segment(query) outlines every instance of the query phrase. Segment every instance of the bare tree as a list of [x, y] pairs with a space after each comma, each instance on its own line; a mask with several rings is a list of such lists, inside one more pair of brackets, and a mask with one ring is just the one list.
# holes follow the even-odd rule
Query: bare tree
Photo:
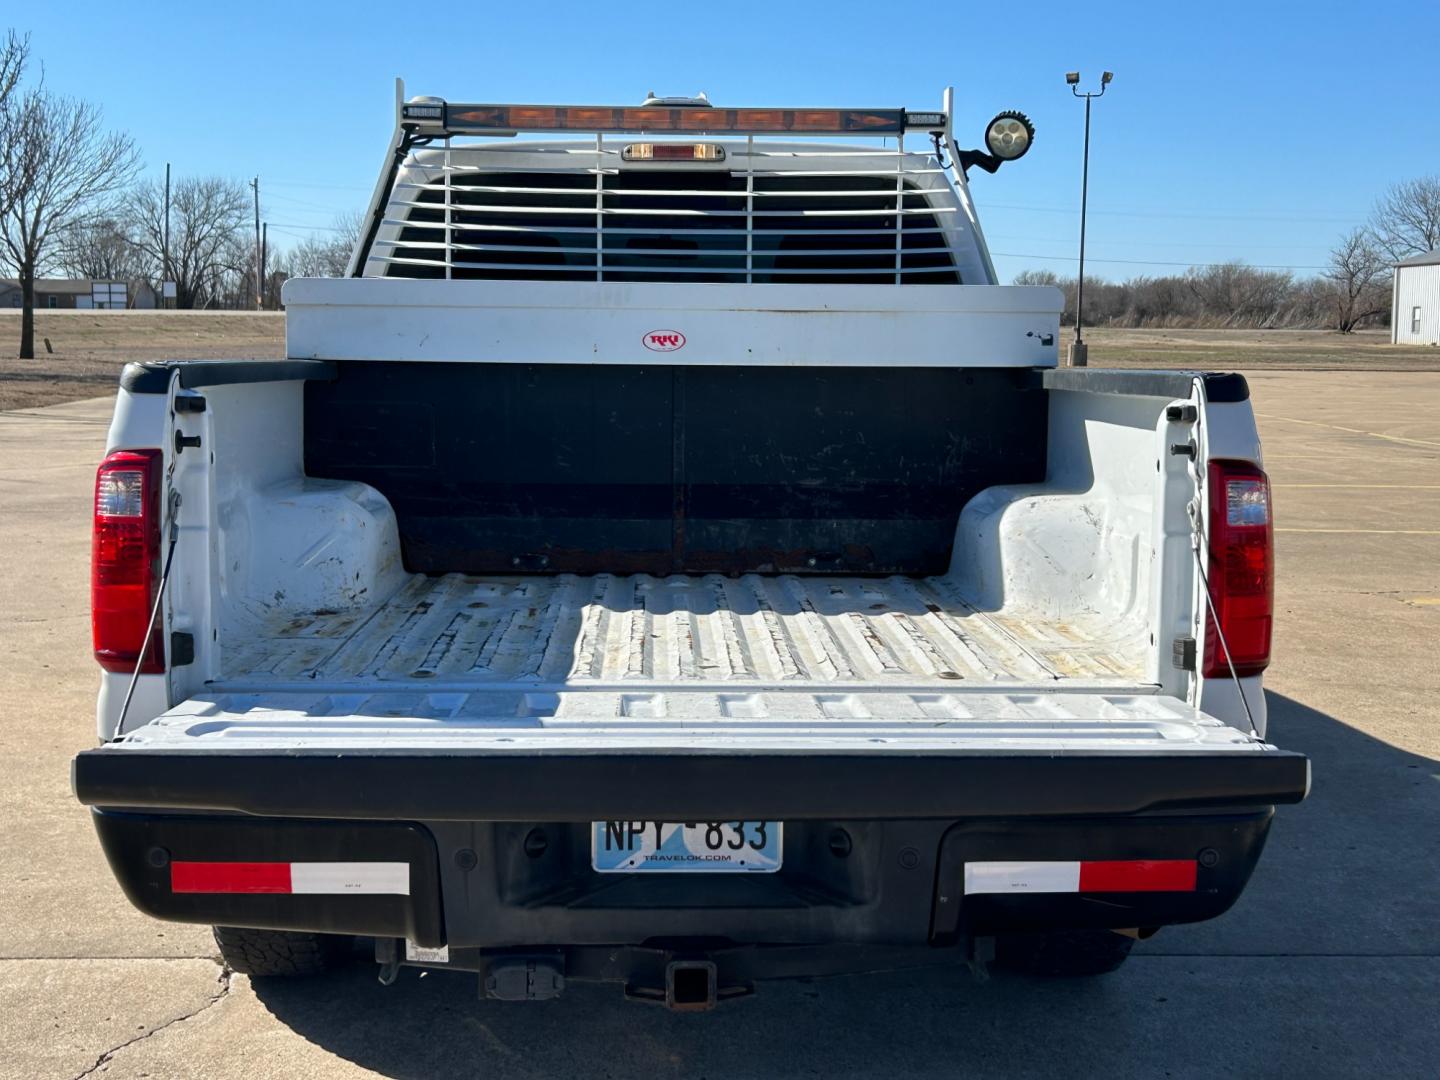
[[[230, 266], [232, 250], [241, 242], [247, 204], [246, 188], [238, 182], [220, 177], [183, 178], [174, 185], [170, 207], [169, 271], [176, 284], [176, 307], [183, 309], [207, 306], [221, 289], [221, 278]], [[157, 269], [164, 263], [165, 208], [163, 183], [152, 181], [134, 187], [125, 203], [125, 213], [132, 226], [136, 245], [148, 255]]]
[[1333, 316], [1334, 328], [1342, 333], [1350, 333], [1363, 321], [1385, 314], [1389, 309], [1390, 295], [1388, 280], [1390, 269], [1385, 257], [1366, 230], [1354, 229], [1332, 250], [1330, 267], [1322, 275], [1328, 287], [1326, 291]]
[[133, 283], [150, 278], [147, 256], [136, 245], [124, 222], [116, 217], [104, 216], [78, 222], [58, 237], [55, 264], [64, 272], [78, 277]]
[[[1087, 320], [1096, 326], [1165, 327], [1293, 328], [1331, 326], [1335, 321], [1335, 285], [1329, 278], [1298, 279], [1287, 273], [1231, 263], [1195, 266], [1181, 275], [1137, 276], [1118, 283], [1095, 278], [1086, 281]], [[1074, 278], [1060, 277], [1049, 271], [1028, 270], [1016, 275], [1014, 284], [1055, 284], [1065, 293], [1064, 321], [1072, 324], [1077, 285]]]
[[282, 266], [268, 268], [265, 281], [264, 305], [267, 310], [278, 311], [282, 309], [282, 289], [284, 284], [290, 276]]
[[361, 215], [356, 213], [338, 215], [323, 237], [313, 237], [302, 241], [290, 250], [287, 262], [287, 273], [293, 277], [344, 277], [351, 254], [359, 240]]
[[1027, 269], [1015, 275], [1011, 284], [1018, 286], [1058, 286], [1062, 284], [1060, 277], [1052, 270], [1031, 270]]
[[11, 29], [0, 44], [0, 218], [7, 213], [19, 178], [14, 174], [21, 161], [19, 138], [22, 127], [20, 108], [20, 85], [28, 62], [29, 36], [20, 37]]
[[20, 36], [13, 29], [7, 31], [3, 42], [0, 42], [0, 106], [5, 105], [16, 94], [28, 63], [29, 51], [29, 35]]
[[31, 89], [22, 96], [17, 107], [17, 154], [7, 170], [8, 206], [0, 222], [0, 236], [5, 254], [18, 273], [22, 294], [20, 359], [34, 358], [34, 287], [36, 276], [53, 254], [53, 240], [102, 205], [132, 177], [137, 163], [134, 145], [127, 135], [106, 132], [102, 127], [100, 110], [88, 102], [54, 96], [41, 89]]
[[1440, 248], [1440, 174], [1394, 184], [1377, 203], [1372, 214], [1371, 227], [1376, 242], [1392, 262]]
[[1237, 260], [1226, 263], [1190, 268], [1185, 276], [1192, 293], [1201, 304], [1203, 313], [1216, 323], [1227, 326], [1252, 325], [1270, 325], [1293, 287], [1292, 275], [1286, 272], [1255, 269]]
[[240, 310], [256, 310], [255, 252], [251, 236], [243, 229], [232, 236], [218, 256], [216, 271], [210, 290], [209, 305]]

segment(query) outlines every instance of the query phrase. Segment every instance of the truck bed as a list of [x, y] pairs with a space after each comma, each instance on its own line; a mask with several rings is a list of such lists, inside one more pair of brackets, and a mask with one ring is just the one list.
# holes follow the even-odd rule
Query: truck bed
[[1141, 643], [1107, 620], [1081, 614], [1064, 620], [1003, 611], [982, 611], [966, 602], [950, 579], [704, 575], [484, 576], [453, 573], [441, 576], [414, 575], [384, 603], [367, 608], [265, 617], [225, 657], [222, 690], [349, 688], [399, 684], [408, 689], [478, 689], [480, 684], [775, 684], [994, 685], [1001, 689], [1056, 682], [1144, 690]]

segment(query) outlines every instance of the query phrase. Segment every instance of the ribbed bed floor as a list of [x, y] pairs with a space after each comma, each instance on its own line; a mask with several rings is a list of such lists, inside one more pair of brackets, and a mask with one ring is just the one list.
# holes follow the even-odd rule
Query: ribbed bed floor
[[901, 684], [963, 680], [985, 683], [1043, 683], [1062, 678], [1132, 686], [1142, 681], [1142, 643], [1093, 616], [1061, 622], [977, 610], [960, 597], [949, 579], [765, 576], [611, 576], [497, 577], [451, 574], [439, 577], [416, 575], [382, 606], [350, 612], [314, 612], [264, 626], [224, 658], [226, 684], [358, 681], [472, 683], [682, 683], [718, 681], [767, 684], [873, 682]]

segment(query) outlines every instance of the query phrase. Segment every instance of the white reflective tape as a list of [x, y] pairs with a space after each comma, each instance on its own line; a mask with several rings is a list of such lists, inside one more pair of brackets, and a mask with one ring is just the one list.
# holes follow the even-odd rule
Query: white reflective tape
[[969, 894], [1042, 893], [1073, 893], [1079, 891], [1081, 862], [1077, 861], [998, 861], [965, 863], [964, 893]]
[[389, 894], [410, 895], [409, 863], [401, 862], [295, 862], [291, 864], [291, 892], [295, 894]]

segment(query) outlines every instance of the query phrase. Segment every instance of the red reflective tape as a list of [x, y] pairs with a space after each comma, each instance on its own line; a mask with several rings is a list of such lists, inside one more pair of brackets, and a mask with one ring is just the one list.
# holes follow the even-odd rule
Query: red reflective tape
[[171, 887], [173, 893], [220, 893], [287, 894], [292, 892], [291, 867], [289, 862], [177, 862], [171, 862]]
[[1186, 892], [1196, 890], [1197, 864], [1195, 860], [1124, 860], [1120, 861], [1084, 861], [1080, 863], [1079, 892]]

